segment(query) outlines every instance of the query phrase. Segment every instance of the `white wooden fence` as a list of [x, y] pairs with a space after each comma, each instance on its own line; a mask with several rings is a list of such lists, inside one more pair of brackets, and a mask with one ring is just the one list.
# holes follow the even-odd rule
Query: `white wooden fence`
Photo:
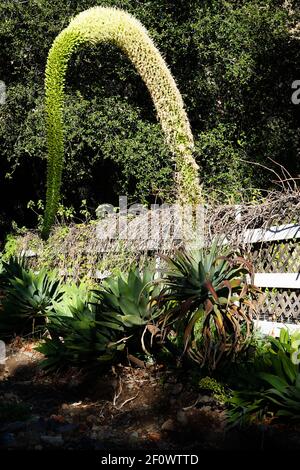
[[[267, 230], [258, 229], [246, 230], [244, 236], [244, 242], [251, 245], [260, 244], [264, 244], [271, 247], [272, 243], [281, 242], [283, 247], [286, 245], [287, 249], [285, 254], [287, 266], [293, 267], [293, 271], [285, 272], [262, 272], [255, 270], [254, 283], [257, 287], [270, 290], [277, 289], [276, 300], [278, 303], [277, 307], [279, 310], [279, 304], [283, 308], [292, 308], [299, 312], [298, 318], [293, 318], [293, 322], [280, 321], [258, 320], [257, 325], [264, 333], [278, 336], [280, 328], [285, 327], [292, 331], [300, 329], [300, 300], [300, 258], [296, 252], [296, 258], [290, 258], [289, 247], [289, 241], [293, 241], [293, 251], [296, 243], [300, 243], [300, 224], [287, 224], [280, 226], [275, 226], [271, 227]], [[276, 310], [276, 301], [273, 307]], [[280, 250], [276, 256], [280, 255]], [[256, 263], [254, 259], [254, 269]], [[281, 294], [283, 299], [279, 299]]]

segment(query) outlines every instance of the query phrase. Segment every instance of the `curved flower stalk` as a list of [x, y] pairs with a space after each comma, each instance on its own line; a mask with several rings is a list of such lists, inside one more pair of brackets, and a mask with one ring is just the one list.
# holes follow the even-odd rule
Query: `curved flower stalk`
[[79, 14], [70, 23], [56, 38], [50, 50], [47, 63], [45, 83], [48, 137], [48, 170], [46, 206], [43, 231], [44, 238], [48, 237], [50, 229], [54, 221], [59, 199], [64, 158], [63, 113], [65, 76], [70, 56], [82, 43], [112, 43], [118, 46], [129, 58], [145, 83], [152, 97], [166, 140], [175, 158], [176, 170], [177, 196], [180, 203], [198, 204], [200, 197], [200, 187], [198, 179], [198, 167], [192, 155], [193, 147], [193, 138], [181, 96], [174, 80], [164, 60], [143, 26], [139, 21], [126, 12], [116, 8], [94, 7]]

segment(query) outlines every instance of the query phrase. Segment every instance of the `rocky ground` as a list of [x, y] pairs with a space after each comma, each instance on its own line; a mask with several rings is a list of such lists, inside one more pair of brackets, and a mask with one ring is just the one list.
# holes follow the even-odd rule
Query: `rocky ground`
[[104, 376], [88, 377], [76, 369], [70, 370], [66, 373], [46, 374], [39, 367], [41, 355], [34, 350], [34, 343], [17, 339], [8, 347], [8, 358], [0, 373], [0, 449], [84, 449], [107, 450], [134, 449], [164, 451], [214, 449], [221, 450], [275, 448], [293, 449], [300, 448], [299, 430], [282, 426], [263, 426], [244, 430], [238, 429], [226, 431], [225, 407], [209, 395], [201, 395], [192, 378], [173, 370], [166, 370], [162, 367], [137, 367], [137, 365], [117, 366]]

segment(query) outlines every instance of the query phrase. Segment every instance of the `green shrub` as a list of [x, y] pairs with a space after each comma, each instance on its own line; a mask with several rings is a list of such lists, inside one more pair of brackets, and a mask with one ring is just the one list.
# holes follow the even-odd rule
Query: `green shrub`
[[217, 381], [215, 378], [207, 376], [200, 379], [198, 384], [199, 388], [201, 391], [210, 392], [212, 395], [214, 399], [221, 403], [226, 403], [228, 400], [228, 394], [225, 389], [224, 385]]
[[300, 372], [299, 365], [295, 359], [299, 357], [299, 350], [300, 332], [290, 334], [282, 327], [278, 340], [272, 337], [265, 338], [269, 343], [269, 348], [256, 358], [244, 375], [244, 383], [246, 383], [242, 389], [234, 391], [232, 397], [229, 401], [231, 406], [228, 412], [229, 422], [232, 425], [242, 425], [261, 421], [268, 415], [273, 418], [280, 419], [284, 419], [288, 418], [296, 421], [300, 421]]
[[45, 329], [46, 319], [47, 315], [53, 307], [53, 304], [61, 301], [63, 294], [62, 287], [55, 273], [49, 274], [44, 271], [36, 273], [28, 269], [13, 258], [3, 264], [4, 270], [1, 274], [0, 280], [4, 293], [0, 314], [0, 329], [1, 335], [10, 335], [21, 332], [24, 334], [29, 332], [34, 333]]

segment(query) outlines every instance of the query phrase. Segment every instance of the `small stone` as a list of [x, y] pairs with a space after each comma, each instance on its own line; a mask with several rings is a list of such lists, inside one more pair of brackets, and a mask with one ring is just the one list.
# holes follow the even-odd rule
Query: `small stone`
[[161, 433], [157, 432], [150, 432], [147, 434], [147, 438], [151, 441], [156, 442], [160, 441], [162, 437]]
[[188, 419], [186, 413], [184, 411], [180, 410], [179, 412], [178, 410], [177, 416], [177, 420], [182, 426], [186, 426], [188, 422]]
[[134, 431], [136, 432], [132, 432], [129, 437], [130, 441], [136, 441], [139, 437], [138, 432]]
[[165, 421], [161, 427], [161, 430], [167, 432], [174, 432], [176, 427], [175, 423], [174, 423], [173, 419], [167, 419], [169, 420]]
[[43, 450], [43, 446], [41, 445], [37, 445], [33, 448], [36, 450]]
[[199, 399], [199, 403], [210, 403], [214, 402], [214, 399], [212, 397], [205, 395], [203, 396]]

